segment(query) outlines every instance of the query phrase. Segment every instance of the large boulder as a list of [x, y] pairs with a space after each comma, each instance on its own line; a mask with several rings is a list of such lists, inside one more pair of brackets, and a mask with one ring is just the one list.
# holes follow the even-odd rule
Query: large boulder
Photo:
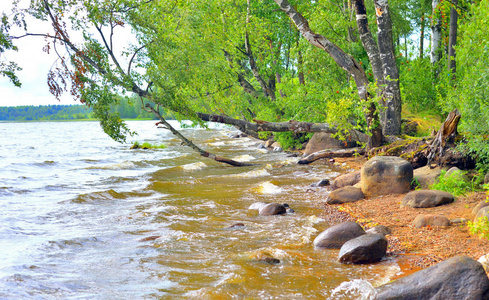
[[451, 221], [445, 216], [441, 215], [429, 214], [425, 214], [427, 215], [418, 215], [413, 221], [413, 225], [415, 228], [419, 228], [429, 226], [435, 227], [442, 226], [449, 226], [451, 225]]
[[378, 300], [385, 299], [400, 299], [407, 300], [430, 299], [465, 300], [489, 299], [489, 280], [481, 264], [474, 259], [464, 256], [456, 256], [433, 266], [417, 272], [382, 286], [376, 289], [376, 294], [374, 298]]
[[329, 204], [341, 204], [351, 202], [355, 202], [359, 200], [366, 198], [360, 188], [358, 188], [350, 186], [345, 186], [330, 193], [326, 201]]
[[319, 248], [336, 249], [340, 249], [344, 243], [352, 239], [365, 234], [364, 229], [358, 224], [352, 221], [348, 221], [331, 227], [322, 232], [315, 238], [314, 242], [314, 246]]
[[341, 248], [339, 254], [339, 261], [342, 263], [350, 263], [357, 264], [372, 263], [380, 261], [386, 254], [388, 242], [384, 236], [379, 234], [366, 234], [350, 240], [346, 242]]
[[339, 149], [356, 147], [357, 143], [349, 138], [347, 137], [346, 141], [341, 141], [337, 139], [331, 137], [331, 134], [318, 132], [313, 134], [313, 135], [307, 144], [304, 151], [304, 157], [318, 151], [326, 149]]
[[420, 188], [424, 189], [429, 188], [430, 185], [434, 184], [441, 174], [442, 169], [438, 166], [434, 168], [432, 168], [429, 166], [425, 166], [413, 170], [414, 183]]
[[331, 184], [331, 189], [333, 190], [341, 188], [347, 186], [352, 186], [360, 182], [361, 176], [361, 171], [359, 170], [353, 172], [341, 175], [334, 179], [332, 183]]
[[458, 181], [470, 182], [470, 180], [466, 174], [461, 170], [457, 167], [450, 167], [452, 168], [448, 169], [444, 176], [445, 178], [449, 178], [450, 177], [457, 180]]
[[410, 190], [413, 177], [413, 169], [411, 163], [399, 157], [387, 156], [376, 156], [365, 163], [361, 169], [361, 188], [363, 193], [368, 197], [372, 197], [391, 194], [401, 194], [406, 193]]
[[415, 191], [411, 191], [404, 196], [402, 200], [401, 205], [416, 208], [426, 208], [438, 206], [451, 203], [454, 201], [454, 196], [448, 192], [433, 190], [419, 190]]

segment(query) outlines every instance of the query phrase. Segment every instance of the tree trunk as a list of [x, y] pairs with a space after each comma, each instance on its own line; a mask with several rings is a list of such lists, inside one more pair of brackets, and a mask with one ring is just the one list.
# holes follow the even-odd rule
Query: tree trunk
[[315, 152], [301, 159], [296, 163], [301, 164], [308, 164], [320, 159], [324, 158], [345, 157], [352, 157], [356, 155], [363, 155], [365, 152], [363, 148], [349, 148], [351, 149], [330, 150], [328, 149]]
[[[325, 37], [312, 31], [310, 28], [307, 20], [291, 6], [287, 0], [273, 0], [278, 4], [282, 11], [284, 11], [294, 23], [303, 36], [308, 42], [317, 47], [324, 50], [334, 59], [337, 64], [352, 76], [357, 86], [358, 95], [362, 100], [367, 101], [369, 97], [367, 89], [368, 85], [368, 80], [362, 66], [351, 56], [347, 54], [340, 48]], [[369, 126], [371, 133], [367, 147], [370, 148], [378, 146], [382, 143], [383, 138], [380, 126], [377, 126], [378, 122], [378, 118], [374, 104], [372, 103], [368, 109], [367, 118], [367, 125]]]
[[383, 135], [399, 135], [401, 131], [401, 98], [399, 82], [399, 71], [395, 59], [393, 42], [392, 37], [392, 23], [389, 10], [389, 5], [387, 0], [374, 0], [378, 27], [378, 43], [386, 87], [384, 91], [385, 105], [382, 120], [384, 121], [382, 125]]
[[424, 15], [424, 11], [421, 16], [420, 33], [419, 51], [419, 55], [420, 59], [423, 59], [424, 49], [424, 44], [425, 26]]
[[365, 5], [363, 0], [355, 0], [354, 2], [356, 14], [356, 18], [357, 26], [362, 44], [366, 51], [369, 58], [371, 64], [374, 77], [379, 87], [384, 84], [384, 77], [382, 67], [382, 63], [380, 59], [380, 55], [379, 48], [376, 41], [373, 36], [369, 28]]
[[455, 78], [456, 72], [456, 53], [454, 47], [457, 41], [458, 21], [458, 13], [456, 9], [456, 5], [458, 4], [458, 0], [452, 0], [452, 6], [450, 14], [450, 18], [449, 41], [449, 45], [448, 52], [449, 62], [448, 66], [451, 76], [452, 82]]
[[[263, 131], [278, 132], [287, 132], [289, 131], [297, 133], [302, 132], [307, 132], [311, 133], [315, 132], [334, 133], [339, 131], [335, 128], [330, 126], [326, 123], [320, 123], [300, 122], [292, 120], [287, 122], [269, 122], [258, 120], [254, 120], [254, 123], [243, 120], [231, 118], [231, 117], [223, 115], [208, 114], [202, 113], [197, 113], [197, 115], [202, 121], [222, 123], [234, 126], [244, 132], [248, 131], [257, 132]], [[367, 142], [368, 135], [353, 129], [349, 131], [349, 133], [355, 141], [363, 143]]]
[[431, 46], [430, 59], [433, 66], [440, 60], [441, 56], [440, 46], [441, 42], [441, 17], [438, 10], [439, 0], [432, 0], [432, 7], [431, 38]]
[[445, 145], [453, 139], [455, 138], [458, 133], [457, 131], [458, 123], [461, 117], [459, 112], [456, 108], [454, 111], [450, 112], [445, 121], [442, 125], [440, 129], [435, 136], [434, 140], [430, 143], [430, 151], [427, 156], [428, 160], [428, 166], [438, 155], [438, 165], [440, 165], [440, 162], [444, 153]]

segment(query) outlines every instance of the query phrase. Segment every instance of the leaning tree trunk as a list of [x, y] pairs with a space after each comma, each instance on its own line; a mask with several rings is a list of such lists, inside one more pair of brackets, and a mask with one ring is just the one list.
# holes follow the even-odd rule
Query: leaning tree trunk
[[383, 72], [386, 85], [384, 92], [385, 104], [384, 110], [381, 117], [384, 135], [399, 135], [401, 131], [401, 98], [399, 82], [399, 71], [396, 63], [392, 38], [392, 23], [389, 10], [389, 5], [387, 0], [374, 0], [378, 27], [378, 43]]
[[[361, 65], [351, 56], [347, 54], [340, 48], [325, 37], [312, 31], [309, 26], [308, 21], [299, 13], [290, 4], [287, 0], [274, 0], [279, 6], [281, 10], [285, 12], [294, 23], [304, 38], [311, 44], [326, 51], [335, 61], [338, 65], [350, 74], [353, 78], [357, 86], [358, 95], [362, 100], [367, 101], [369, 97], [367, 89], [368, 85], [368, 79]], [[370, 148], [378, 146], [382, 143], [383, 138], [381, 128], [378, 124], [378, 117], [376, 114], [375, 104], [371, 103], [368, 108], [368, 112], [366, 117], [368, 126], [371, 133], [367, 147]]]
[[450, 20], [449, 39], [449, 43], [448, 52], [449, 62], [448, 66], [451, 76], [451, 80], [455, 80], [456, 68], [456, 60], [455, 58], [456, 54], [454, 46], [455, 46], [457, 41], [457, 37], [458, 25], [457, 26], [458, 18], [458, 13], [455, 7], [458, 3], [458, 0], [452, 0], [452, 3], [454, 6], [452, 6], [450, 14]]

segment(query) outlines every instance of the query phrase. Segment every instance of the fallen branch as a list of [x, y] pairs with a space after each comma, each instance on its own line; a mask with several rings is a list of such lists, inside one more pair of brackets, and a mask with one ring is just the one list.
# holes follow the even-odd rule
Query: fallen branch
[[181, 140], [182, 140], [182, 144], [191, 148], [202, 156], [215, 160], [215, 161], [225, 163], [230, 165], [239, 167], [244, 166], [251, 166], [256, 164], [240, 162], [222, 157], [216, 155], [199, 148], [193, 142], [189, 140], [167, 122], [157, 110], [155, 110], [149, 103], [144, 106], [155, 115], [160, 121], [160, 123], [164, 128], [169, 130]]
[[296, 163], [301, 164], [308, 164], [313, 162], [319, 159], [325, 158], [344, 157], [351, 157], [357, 155], [363, 155], [365, 152], [364, 148], [356, 147], [357, 148], [352, 148], [336, 150], [332, 150], [328, 149], [315, 152], [301, 159]]

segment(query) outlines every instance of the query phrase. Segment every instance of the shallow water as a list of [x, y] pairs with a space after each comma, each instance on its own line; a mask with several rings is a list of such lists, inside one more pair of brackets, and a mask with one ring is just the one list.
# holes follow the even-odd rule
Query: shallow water
[[[167, 145], [166, 149], [130, 150], [129, 145], [116, 143], [106, 136], [95, 122], [0, 123], [0, 278], [0, 299], [166, 299], [185, 298], [208, 299], [365, 299], [373, 287], [388, 281], [401, 271], [396, 262], [388, 260], [372, 265], [342, 265], [337, 262], [338, 250], [315, 250], [311, 240], [329, 225], [317, 217], [317, 206], [326, 196], [325, 190], [307, 191], [310, 184], [324, 178], [332, 178], [345, 169], [330, 164], [298, 165], [284, 153], [268, 152], [258, 148], [256, 140], [229, 138], [234, 129], [220, 126], [208, 131], [203, 129], [181, 129], [184, 135], [207, 150], [229, 158], [257, 163], [251, 167], [235, 168], [200, 157], [181, 145], [179, 140], [163, 129], [157, 129], [152, 121], [131, 121], [128, 126], [140, 134], [129, 140]], [[288, 203], [296, 212], [283, 216], [262, 217], [247, 207], [258, 201]], [[267, 255], [279, 258], [280, 264], [269, 264], [258, 260]], [[229, 229], [235, 222], [245, 225]]]

